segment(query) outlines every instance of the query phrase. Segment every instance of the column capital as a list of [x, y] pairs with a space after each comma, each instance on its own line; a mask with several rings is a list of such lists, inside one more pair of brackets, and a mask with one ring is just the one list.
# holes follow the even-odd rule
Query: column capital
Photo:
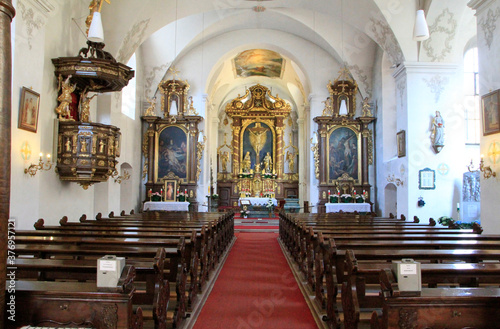
[[427, 62], [405, 62], [396, 67], [393, 73], [393, 78], [398, 79], [403, 73], [409, 74], [413, 73], [432, 74], [454, 74], [458, 68], [458, 65], [453, 63]]
[[474, 10], [476, 10], [476, 16], [477, 14], [477, 13], [482, 11], [489, 7], [489, 6], [495, 2], [494, 0], [470, 0], [467, 4], [467, 6]]
[[10, 18], [11, 22], [16, 13], [16, 12], [12, 4], [11, 0], [0, 0], [0, 12], [2, 12], [7, 15]]

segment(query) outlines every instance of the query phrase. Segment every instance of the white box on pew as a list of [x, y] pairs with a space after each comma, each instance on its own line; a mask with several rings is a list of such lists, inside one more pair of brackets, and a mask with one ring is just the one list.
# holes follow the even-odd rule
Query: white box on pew
[[117, 257], [113, 255], [107, 255], [99, 259], [98, 258], [97, 271], [97, 287], [108, 288], [112, 288], [116, 287], [121, 275], [123, 269], [125, 265], [125, 257]]
[[393, 261], [392, 266], [392, 270], [396, 278], [398, 283], [399, 291], [417, 292], [421, 292], [421, 272], [420, 263], [416, 262], [412, 259], [403, 259], [400, 261]]

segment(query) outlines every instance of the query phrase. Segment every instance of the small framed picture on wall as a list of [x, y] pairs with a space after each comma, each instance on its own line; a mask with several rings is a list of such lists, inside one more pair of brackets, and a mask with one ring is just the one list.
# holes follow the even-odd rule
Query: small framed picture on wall
[[397, 133], [397, 151], [398, 157], [405, 157], [406, 155], [406, 148], [405, 131], [403, 130]]
[[500, 107], [499, 103], [500, 99], [500, 89], [482, 96], [482, 108], [483, 130], [483, 136], [494, 134], [500, 132]]
[[37, 133], [38, 117], [39, 111], [40, 95], [29, 88], [23, 87], [22, 89], [20, 103], [19, 113], [18, 128]]

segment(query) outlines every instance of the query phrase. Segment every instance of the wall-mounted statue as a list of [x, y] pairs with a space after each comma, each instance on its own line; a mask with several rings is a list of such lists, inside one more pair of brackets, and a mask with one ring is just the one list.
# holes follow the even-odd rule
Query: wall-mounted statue
[[444, 146], [444, 121], [442, 117], [441, 116], [440, 111], [436, 111], [436, 114], [432, 122], [432, 127], [433, 131], [431, 137], [433, 145], [433, 147], [436, 153], [440, 152]]

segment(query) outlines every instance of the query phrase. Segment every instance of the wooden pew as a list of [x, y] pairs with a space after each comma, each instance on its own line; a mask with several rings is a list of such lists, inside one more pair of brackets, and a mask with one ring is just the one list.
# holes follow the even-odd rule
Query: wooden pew
[[6, 329], [17, 328], [24, 325], [45, 326], [90, 326], [97, 329], [115, 328], [120, 329], [139, 329], [143, 328], [142, 310], [139, 308], [133, 313], [132, 300], [135, 289], [133, 285], [134, 274], [134, 268], [129, 266], [123, 272], [118, 285], [116, 289], [97, 289], [94, 283], [69, 282], [16, 281], [15, 293], [10, 294], [7, 290], [6, 301], [14, 300], [17, 306], [15, 310], [15, 321], [5, 320]]
[[[352, 250], [347, 250], [346, 255], [347, 279], [342, 286], [342, 300], [344, 319], [346, 327], [357, 328], [360, 320], [360, 310], [368, 308], [381, 308], [381, 301], [379, 297], [380, 290], [379, 279], [381, 270], [391, 269], [391, 263], [384, 262], [376, 263], [366, 263], [358, 262]], [[439, 285], [467, 287], [478, 287], [485, 284], [496, 286], [500, 286], [500, 264], [496, 263], [463, 263], [433, 264], [423, 263], [421, 266], [421, 278], [422, 286], [435, 287]], [[372, 294], [367, 294], [367, 284], [376, 285], [377, 289]]]
[[382, 306], [382, 313], [380, 317], [378, 312], [373, 312], [371, 320], [371, 327], [376, 329], [409, 328], [467, 328], [484, 329], [496, 327], [500, 320], [500, 289], [496, 288], [423, 288], [419, 295], [406, 294], [399, 290], [391, 270], [383, 270], [380, 276], [382, 294], [381, 298]]
[[[71, 259], [88, 259], [95, 260], [107, 254], [112, 254], [121, 257], [132, 258], [138, 260], [153, 260], [158, 251], [157, 247], [147, 247], [120, 245], [108, 245], [102, 244], [81, 246], [72, 244], [25, 243], [25, 244], [18, 243], [16, 246], [16, 253], [19, 259], [23, 257], [34, 257], [42, 259], [48, 259], [53, 257]], [[187, 280], [185, 266], [182, 260], [184, 252], [184, 240], [179, 240], [176, 248], [162, 248], [165, 252], [165, 259], [168, 259], [168, 271], [164, 272], [164, 278], [173, 284], [170, 290], [176, 292], [176, 300], [171, 304], [174, 309], [174, 323], [181, 323], [187, 308], [186, 286]]]

